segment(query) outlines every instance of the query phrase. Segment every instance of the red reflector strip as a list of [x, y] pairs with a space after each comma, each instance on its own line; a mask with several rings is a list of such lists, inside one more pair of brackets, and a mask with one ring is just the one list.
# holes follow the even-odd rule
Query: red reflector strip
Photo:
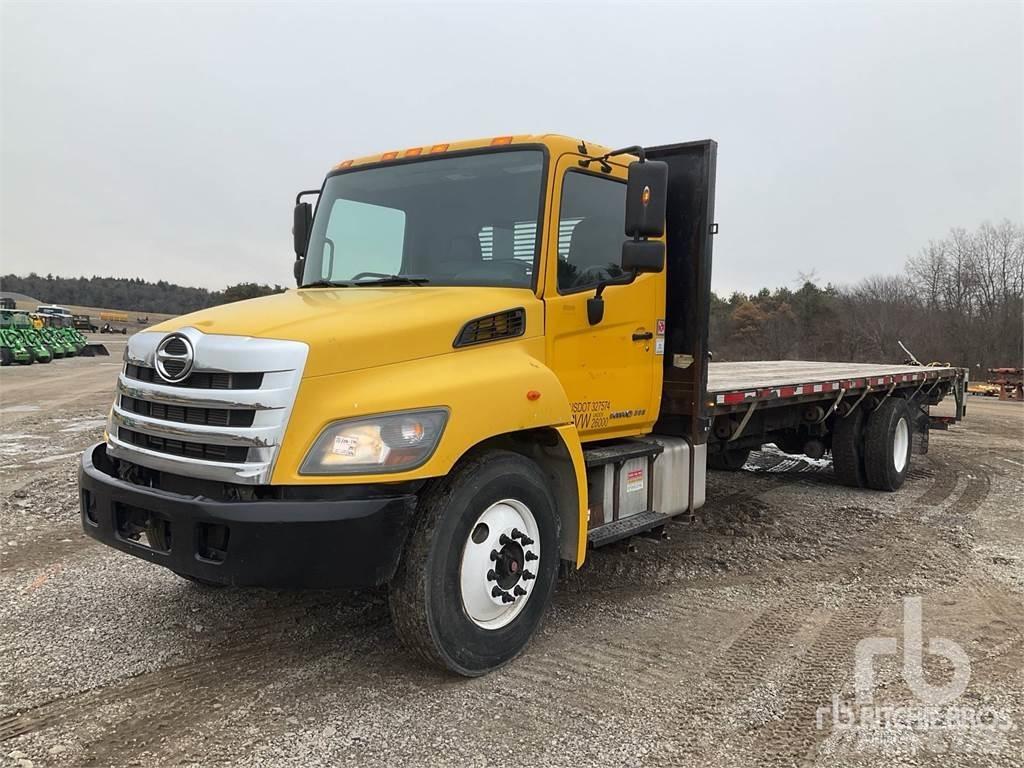
[[743, 392], [732, 392], [730, 393], [726, 393], [722, 402], [725, 404], [732, 404], [741, 403], [748, 398], [752, 399], [756, 397], [756, 392], [751, 392], [747, 393]]

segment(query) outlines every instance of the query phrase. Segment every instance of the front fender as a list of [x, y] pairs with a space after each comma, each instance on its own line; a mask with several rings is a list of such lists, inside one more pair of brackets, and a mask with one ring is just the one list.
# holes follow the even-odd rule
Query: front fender
[[[572, 424], [570, 405], [559, 379], [539, 358], [543, 353], [543, 338], [535, 338], [459, 350], [451, 353], [378, 367], [302, 379], [272, 478], [273, 484], [346, 484], [416, 480], [446, 475], [466, 450], [494, 436], [536, 428]], [[437, 450], [423, 466], [403, 472], [337, 476], [299, 476], [298, 469], [314, 440], [329, 423], [346, 418], [443, 405], [450, 409], [450, 417]], [[531, 393], [540, 393], [535, 400], [527, 396]]]

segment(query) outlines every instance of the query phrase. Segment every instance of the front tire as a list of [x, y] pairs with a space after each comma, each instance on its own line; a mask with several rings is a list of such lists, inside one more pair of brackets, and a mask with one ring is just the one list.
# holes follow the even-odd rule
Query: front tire
[[427, 661], [464, 676], [479, 676], [507, 664], [524, 650], [544, 616], [558, 577], [560, 525], [553, 496], [544, 474], [533, 461], [509, 451], [493, 451], [462, 462], [449, 476], [439, 479], [420, 497], [416, 520], [398, 570], [390, 586], [389, 604], [396, 631], [405, 645]]
[[905, 400], [889, 397], [867, 419], [864, 442], [864, 454], [865, 472], [868, 486], [876, 490], [895, 491], [901, 487], [909, 470], [913, 431], [909, 413]]

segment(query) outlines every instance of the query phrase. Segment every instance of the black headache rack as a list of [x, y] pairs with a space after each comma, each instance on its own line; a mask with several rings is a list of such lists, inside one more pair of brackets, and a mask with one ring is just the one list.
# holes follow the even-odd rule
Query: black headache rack
[[666, 262], [667, 278], [664, 378], [660, 415], [655, 432], [686, 437], [696, 446], [707, 442], [712, 420], [707, 404], [708, 340], [712, 260], [712, 238], [717, 228], [714, 222], [714, 207], [717, 143], [711, 140], [698, 141], [645, 148], [646, 158], [666, 162], [669, 168], [666, 225]]

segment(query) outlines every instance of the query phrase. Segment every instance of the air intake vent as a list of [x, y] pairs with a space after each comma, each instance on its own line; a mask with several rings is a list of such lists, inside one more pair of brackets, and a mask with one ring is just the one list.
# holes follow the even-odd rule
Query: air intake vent
[[521, 336], [525, 333], [525, 311], [522, 307], [484, 316], [470, 321], [462, 328], [452, 345], [456, 348]]

